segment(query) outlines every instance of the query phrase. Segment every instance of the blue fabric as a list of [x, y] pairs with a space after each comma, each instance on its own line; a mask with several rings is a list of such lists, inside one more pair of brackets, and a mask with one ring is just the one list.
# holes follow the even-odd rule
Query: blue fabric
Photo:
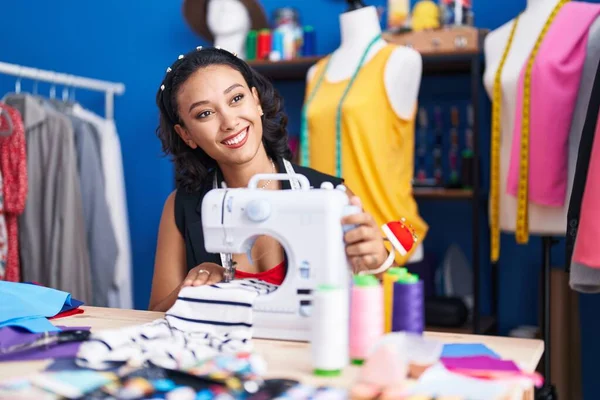
[[499, 360], [500, 356], [484, 344], [478, 343], [453, 343], [451, 344], [445, 344], [443, 348], [441, 358], [456, 357], [488, 356]]
[[60, 313], [72, 310], [77, 308], [84, 304], [85, 303], [81, 301], [73, 298], [69, 296], [68, 300], [65, 303], [59, 313]]
[[[60, 311], [60, 313], [72, 310], [77, 308], [85, 304], [85, 303], [81, 301], [71, 297], [65, 301], [65, 303]], [[24, 282], [24, 283], [41, 286], [40, 285], [34, 282]]]
[[0, 281], [0, 327], [9, 326], [17, 326], [35, 333], [61, 331], [46, 318], [54, 316], [60, 312], [66, 304], [71, 308], [73, 303], [69, 293], [37, 285], [30, 284]]

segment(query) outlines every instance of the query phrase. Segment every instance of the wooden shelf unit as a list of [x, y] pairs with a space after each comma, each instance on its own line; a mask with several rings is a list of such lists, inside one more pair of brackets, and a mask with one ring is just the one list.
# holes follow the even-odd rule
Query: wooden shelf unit
[[418, 187], [414, 187], [413, 192], [414, 196], [419, 199], [469, 199], [473, 197], [473, 190], [469, 189], [456, 189], [436, 188]]
[[[423, 75], [467, 74], [471, 71], [473, 57], [481, 57], [481, 44], [487, 30], [465, 27], [460, 28], [446, 29], [427, 32], [400, 34], [383, 33], [383, 38], [390, 43], [411, 46], [419, 51], [423, 60]], [[312, 56], [288, 60], [277, 61], [259, 60], [253, 60], [248, 62], [253, 68], [272, 80], [295, 80], [304, 79], [309, 68], [324, 56]], [[460, 43], [462, 47], [457, 47], [454, 43]]]

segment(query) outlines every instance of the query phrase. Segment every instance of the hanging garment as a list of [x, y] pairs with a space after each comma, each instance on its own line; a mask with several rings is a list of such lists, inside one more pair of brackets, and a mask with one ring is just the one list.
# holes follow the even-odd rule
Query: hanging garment
[[77, 364], [83, 367], [95, 369], [106, 369], [113, 366], [114, 362], [130, 362], [143, 363], [148, 361], [166, 368], [183, 368], [195, 365], [199, 361], [222, 352], [227, 353], [248, 352], [252, 350], [253, 301], [258, 295], [265, 295], [273, 291], [278, 287], [258, 280], [249, 279], [194, 287], [186, 287], [181, 290], [175, 303], [166, 313], [164, 318], [145, 324], [119, 329], [101, 331], [92, 335], [89, 341], [82, 344], [77, 355]]
[[[531, 77], [529, 124], [531, 131], [529, 139], [529, 201], [537, 204], [554, 207], [563, 207], [566, 202], [567, 186], [568, 142], [570, 129], [587, 52], [587, 43], [590, 27], [600, 14], [600, 5], [576, 2], [571, 2], [564, 5], [554, 21], [541, 45], [533, 66]], [[520, 74], [518, 97], [507, 188], [508, 192], [514, 196], [518, 195], [519, 169], [521, 156], [520, 142], [523, 120], [523, 86], [525, 67]]]
[[6, 226], [6, 220], [4, 212], [4, 207], [3, 182], [1, 168], [0, 171], [0, 280], [4, 280], [5, 276], [6, 266], [8, 258], [8, 234]]
[[19, 243], [21, 248], [22, 280], [39, 282], [45, 286], [66, 292], [87, 303], [92, 300], [89, 253], [87, 245], [73, 135], [73, 128], [69, 120], [59, 113], [44, 108], [35, 97], [24, 94], [12, 94], [5, 98], [6, 103], [16, 108], [24, 118], [27, 148], [28, 194], [25, 209], [19, 220]]
[[44, 105], [65, 114], [73, 126], [74, 138], [81, 191], [83, 212], [85, 223], [90, 260], [93, 299], [88, 305], [104, 307], [108, 307], [108, 296], [113, 287], [116, 261], [118, 253], [117, 244], [106, 197], [105, 183], [100, 151], [98, 132], [86, 121], [74, 116], [70, 112], [71, 106], [59, 101], [44, 100]]
[[[600, 202], [600, 167], [600, 124], [596, 118], [593, 144], [589, 164], [586, 182], [581, 204], [580, 219], [577, 231], [577, 236], [573, 252], [573, 263], [577, 263], [592, 268], [600, 269], [600, 252], [598, 246], [598, 239], [600, 236], [600, 207], [597, 206]], [[594, 112], [598, 115], [598, 109]]]
[[[28, 189], [27, 165], [25, 133], [21, 114], [18, 110], [0, 102], [0, 108], [7, 112], [12, 126], [12, 133], [8, 136], [0, 136], [0, 172], [2, 176], [2, 183], [0, 190], [0, 220], [0, 224], [4, 224], [4, 229], [0, 226], [0, 242], [2, 242], [1, 236], [5, 235], [5, 248], [0, 252], [5, 254], [4, 263], [4, 272], [0, 274], [0, 278], [12, 282], [18, 282], [21, 278], [21, 273], [18, 218], [24, 212]], [[0, 125], [4, 125], [7, 121], [0, 118]], [[0, 253], [0, 259], [4, 258]]]
[[585, 63], [576, 111], [573, 118], [572, 135], [577, 131], [582, 136], [578, 146], [570, 156], [569, 164], [576, 163], [576, 168], [567, 215], [565, 263], [566, 269], [570, 274], [570, 285], [572, 289], [584, 293], [600, 293], [600, 269], [593, 268], [573, 261], [573, 250], [577, 239], [582, 200], [587, 181], [589, 164], [594, 141], [598, 114], [600, 106], [600, 18], [598, 18], [590, 30], [586, 62]]
[[114, 121], [106, 120], [76, 104], [72, 108], [73, 115], [91, 123], [99, 133], [101, 159], [105, 183], [105, 195], [109, 207], [110, 219], [115, 236], [118, 250], [112, 288], [109, 292], [108, 299], [108, 306], [127, 309], [133, 308], [131, 281], [131, 271], [132, 267], [131, 256], [130, 237], [126, 199], [126, 193], [123, 170], [121, 146]]
[[[406, 120], [396, 115], [389, 102], [383, 77], [386, 64], [396, 45], [387, 45], [362, 66], [344, 100], [341, 110], [341, 168], [346, 185], [360, 198], [365, 210], [371, 213], [379, 226], [403, 218], [413, 227], [418, 238], [422, 243], [428, 230], [428, 226], [419, 214], [417, 205], [412, 192], [412, 184], [414, 165], [414, 124], [416, 111], [410, 119]], [[309, 136], [310, 167], [333, 176], [336, 172], [336, 110], [349, 81], [329, 82], [325, 70], [329, 56], [317, 62], [314, 77], [308, 84], [306, 92], [311, 94], [319, 77], [324, 75], [319, 87], [307, 107], [306, 114]], [[397, 263], [405, 264], [419, 246], [415, 246], [407, 255], [397, 257]]]
[[[566, 39], [554, 38], [555, 25], [560, 30], [571, 30], [570, 25], [573, 20], [582, 21], [581, 16], [590, 13], [589, 4], [577, 2], [564, 4], [552, 22], [534, 60], [532, 77], [536, 76], [540, 69], [544, 69], [547, 80], [541, 83], [536, 78], [531, 83], [531, 96], [540, 91], [540, 87], [548, 91], [545, 97], [562, 100], [550, 106], [545, 102], [541, 103], [542, 109], [550, 110], [540, 114], [532, 110], [530, 122], [532, 141], [528, 147], [531, 152], [536, 152], [539, 161], [533, 161], [527, 171], [529, 185], [535, 179], [535, 175], [540, 172], [539, 163], [543, 155], [555, 154], [557, 150], [556, 143], [549, 143], [563, 140], [562, 155], [560, 160], [548, 158], [544, 160], [548, 169], [548, 175], [556, 177], [556, 173], [563, 173], [567, 180], [566, 190], [569, 197], [575, 167], [567, 162], [568, 147], [575, 145], [568, 136], [572, 118], [564, 125], [564, 114], [573, 115], [574, 100], [562, 102], [563, 93], [577, 94], [580, 82], [572, 79], [572, 69], [579, 70], [581, 75], [582, 65], [575, 62], [583, 62], [579, 55], [571, 60], [569, 51], [585, 52], [585, 46], [581, 46], [581, 41], [573, 40], [571, 33], [565, 34]], [[527, 64], [525, 61], [518, 71], [518, 79], [504, 75], [500, 77], [502, 82], [501, 89], [503, 96], [497, 101], [495, 96], [493, 109], [500, 108], [497, 137], [492, 129], [492, 143], [497, 142], [499, 147], [498, 162], [491, 165], [491, 177], [498, 176], [497, 182], [490, 191], [490, 214], [492, 234], [492, 261], [498, 251], [499, 241], [499, 230], [521, 233], [517, 239], [519, 243], [527, 243], [529, 231], [539, 235], [564, 235], [567, 207], [547, 206], [526, 200], [521, 206], [517, 198], [507, 191], [509, 168], [519, 171], [520, 148], [516, 158], [511, 155], [514, 139], [520, 144], [520, 138], [512, 139], [517, 125], [522, 125], [522, 105], [526, 103], [517, 93], [523, 94], [524, 70]], [[551, 131], [545, 131], [534, 123], [540, 118], [555, 122], [557, 126], [550, 126]], [[534, 147], [533, 136], [548, 134], [541, 147]], [[489, 90], [495, 76], [487, 72], [493, 69], [486, 69], [485, 83]], [[568, 19], [574, 8], [579, 10], [577, 19]], [[558, 172], [554, 166], [555, 162], [562, 165], [562, 171]], [[508, 60], [516, 57], [508, 47]], [[567, 134], [559, 132], [556, 127], [561, 127], [567, 130]], [[497, 213], [497, 231], [492, 222]], [[565, 82], [556, 78], [565, 73]], [[531, 98], [531, 107], [537, 108], [536, 102]], [[557, 45], [549, 46], [549, 38]], [[497, 193], [498, 203], [494, 199], [494, 192]], [[556, 110], [555, 106], [560, 104], [560, 110]], [[587, 28], [594, 20], [590, 19]], [[547, 121], [540, 125], [547, 126]], [[566, 19], [569, 25], [563, 24]], [[545, 153], [546, 145], [550, 146]], [[544, 176], [543, 181], [549, 182]], [[580, 32], [579, 27], [575, 31]]]

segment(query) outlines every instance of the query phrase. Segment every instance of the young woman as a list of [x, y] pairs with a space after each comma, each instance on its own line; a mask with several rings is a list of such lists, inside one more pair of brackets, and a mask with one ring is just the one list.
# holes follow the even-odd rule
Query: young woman
[[[177, 190], [170, 194], [165, 203], [159, 229], [152, 288], [149, 309], [164, 311], [172, 306], [183, 286], [211, 284], [223, 280], [223, 272], [219, 254], [210, 254], [205, 251], [201, 217], [202, 198], [208, 191], [225, 183], [229, 187], [246, 187], [249, 180], [254, 174], [292, 171], [305, 175], [313, 187], [320, 187], [322, 182], [328, 181], [336, 185], [344, 182], [338, 178], [292, 164], [282, 100], [271, 83], [234, 55], [225, 50], [200, 47], [190, 53], [180, 56], [168, 70], [155, 98], [160, 111], [160, 122], [157, 132], [164, 152], [172, 157], [176, 168]], [[346, 251], [355, 272], [379, 267], [388, 256], [379, 228], [370, 214], [365, 212], [345, 217], [340, 223], [360, 225], [345, 234]], [[254, 277], [276, 285], [282, 283], [286, 270], [284, 250], [276, 240], [266, 236], [257, 240], [252, 251], [253, 263], [249, 263], [245, 255], [233, 255], [236, 266], [236, 278]], [[291, 189], [288, 181], [266, 181], [257, 183], [264, 190]], [[361, 201], [348, 190], [351, 202], [359, 206]]]

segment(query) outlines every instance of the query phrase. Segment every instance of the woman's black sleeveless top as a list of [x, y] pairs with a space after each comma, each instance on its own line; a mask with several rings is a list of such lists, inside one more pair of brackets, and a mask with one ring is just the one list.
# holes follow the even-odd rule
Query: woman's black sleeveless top
[[[216, 253], [209, 253], [205, 250], [201, 211], [202, 200], [207, 192], [213, 189], [213, 174], [217, 173], [218, 187], [221, 187], [221, 183], [223, 179], [220, 171], [217, 169], [208, 175], [202, 187], [197, 192], [187, 192], [181, 189], [178, 189], [175, 196], [175, 218], [176, 224], [184, 239], [186, 252], [186, 259], [187, 269], [189, 270], [202, 263], [209, 262], [221, 264], [220, 254]], [[292, 164], [295, 172], [304, 175], [309, 181], [312, 188], [319, 188], [323, 182], [331, 182], [335, 187], [339, 184], [343, 184], [343, 179], [319, 172], [313, 169]], [[278, 172], [285, 172], [285, 168], [283, 163], [283, 159], [279, 158], [275, 160]], [[283, 189], [291, 189], [290, 182], [286, 180], [281, 182]]]

